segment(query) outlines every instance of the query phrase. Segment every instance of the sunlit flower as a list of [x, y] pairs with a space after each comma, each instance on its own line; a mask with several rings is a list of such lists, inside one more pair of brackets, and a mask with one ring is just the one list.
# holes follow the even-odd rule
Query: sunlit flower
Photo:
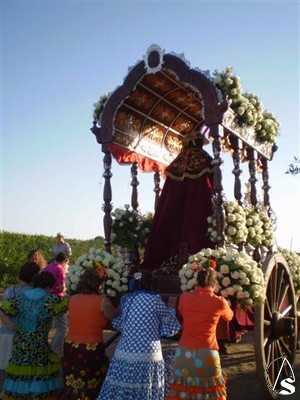
[[245, 252], [240, 252], [229, 245], [225, 248], [218, 248], [213, 250], [206, 248], [195, 254], [189, 257], [188, 263], [184, 264], [179, 273], [182, 291], [191, 291], [197, 286], [197, 275], [202, 266], [208, 267], [211, 260], [215, 261], [216, 265], [217, 283], [215, 288], [215, 292], [227, 298], [234, 297], [242, 307], [246, 307], [253, 305], [261, 304], [264, 299], [265, 295], [264, 277], [262, 271], [254, 260]]
[[91, 247], [87, 253], [81, 256], [76, 260], [74, 265], [70, 265], [67, 275], [66, 280], [67, 289], [70, 294], [76, 293], [78, 283], [81, 277], [87, 269], [94, 268], [103, 280], [103, 292], [110, 296], [115, 296], [124, 293], [128, 291], [128, 274], [125, 269], [123, 260], [115, 257], [103, 249], [98, 249]]

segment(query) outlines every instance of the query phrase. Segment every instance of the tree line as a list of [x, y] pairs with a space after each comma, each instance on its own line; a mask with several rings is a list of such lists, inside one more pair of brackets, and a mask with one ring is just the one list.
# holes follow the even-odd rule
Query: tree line
[[[47, 261], [51, 259], [51, 248], [56, 242], [56, 238], [52, 236], [38, 235], [31, 235], [27, 234], [2, 231], [0, 234], [0, 287], [4, 288], [18, 281], [18, 270], [25, 261], [30, 250], [37, 248], [39, 249], [46, 260]], [[70, 264], [74, 263], [79, 256], [87, 252], [90, 247], [94, 247], [101, 248], [103, 245], [103, 238], [100, 236], [89, 240], [67, 239], [67, 242], [71, 245], [72, 253]]]

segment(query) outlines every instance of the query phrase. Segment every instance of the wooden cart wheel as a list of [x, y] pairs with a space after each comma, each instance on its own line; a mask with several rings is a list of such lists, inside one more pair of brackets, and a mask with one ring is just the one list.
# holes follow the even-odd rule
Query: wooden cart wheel
[[286, 261], [280, 254], [272, 254], [267, 257], [263, 265], [262, 269], [265, 275], [266, 300], [262, 305], [255, 308], [254, 317], [254, 339], [257, 370], [265, 388], [267, 399], [278, 399], [280, 395], [280, 391], [284, 389], [280, 384], [282, 380], [290, 377], [294, 379], [293, 372], [291, 368], [295, 357], [297, 342], [297, 314], [294, 287], [290, 271]]

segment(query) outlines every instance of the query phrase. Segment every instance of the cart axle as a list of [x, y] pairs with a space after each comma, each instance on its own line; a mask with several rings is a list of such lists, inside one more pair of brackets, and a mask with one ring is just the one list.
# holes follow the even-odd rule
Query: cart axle
[[276, 312], [275, 314], [274, 312], [271, 322], [271, 332], [270, 339], [276, 340], [283, 336], [294, 336], [295, 334], [295, 317], [282, 317], [282, 315], [280, 312]]

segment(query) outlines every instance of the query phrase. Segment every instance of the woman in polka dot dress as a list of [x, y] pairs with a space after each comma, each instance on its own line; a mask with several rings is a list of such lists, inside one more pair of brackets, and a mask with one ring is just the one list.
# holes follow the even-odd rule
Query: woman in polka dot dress
[[233, 317], [233, 312], [225, 298], [214, 294], [214, 286], [216, 282], [216, 273], [212, 267], [208, 266], [201, 266], [197, 276], [198, 284], [197, 288], [192, 292], [186, 292], [181, 295], [179, 301], [178, 309], [183, 318], [183, 330], [175, 356], [175, 360], [173, 370], [170, 381], [170, 389], [166, 399], [171, 400], [187, 399], [226, 400], [226, 381], [221, 369], [220, 359], [216, 337], [216, 327], [220, 317], [229, 322]]
[[149, 273], [145, 272], [141, 273], [136, 273], [134, 282], [135, 288], [134, 292], [121, 298], [120, 313], [112, 322], [113, 327], [122, 333], [121, 338], [117, 346], [98, 398], [100, 400], [165, 400], [165, 378], [166, 372], [161, 347], [160, 336], [169, 337], [180, 331], [181, 327], [175, 316], [175, 308], [168, 308], [157, 294], [148, 290], [150, 283]]

